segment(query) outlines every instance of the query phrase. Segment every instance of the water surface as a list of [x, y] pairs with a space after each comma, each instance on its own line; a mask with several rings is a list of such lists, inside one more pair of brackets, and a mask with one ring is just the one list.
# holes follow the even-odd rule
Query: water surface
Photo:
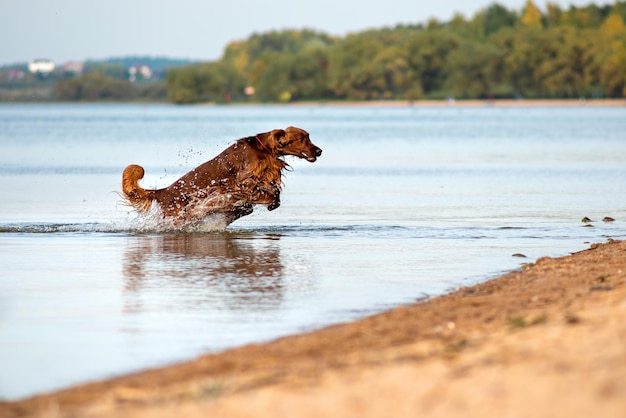
[[[346, 321], [493, 277], [544, 255], [559, 256], [588, 247], [587, 243], [626, 238], [626, 108], [423, 108], [234, 106], [222, 107], [182, 107], [163, 105], [0, 105], [0, 274], [0, 398], [14, 399], [87, 381], [190, 359], [199, 355]], [[224, 230], [211, 219], [193, 231], [160, 231], [157, 223], [140, 218], [121, 204], [117, 191], [124, 166], [134, 162], [146, 167], [145, 187], [164, 187], [190, 169], [212, 157], [240, 137], [291, 125], [304, 128], [325, 152], [315, 164], [288, 159], [294, 171], [286, 173], [281, 208], [269, 213], [263, 207]], [[580, 221], [585, 215], [595, 220], [588, 226]], [[614, 223], [601, 222], [604, 215], [617, 219]], [[511, 257], [515, 252], [527, 255], [525, 259]]]

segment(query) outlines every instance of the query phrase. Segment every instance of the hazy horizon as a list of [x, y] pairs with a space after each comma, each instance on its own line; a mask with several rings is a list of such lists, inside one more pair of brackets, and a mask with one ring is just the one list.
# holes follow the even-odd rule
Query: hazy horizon
[[[0, 16], [0, 34], [6, 41], [0, 52], [0, 66], [28, 62], [34, 59], [49, 59], [58, 64], [70, 61], [100, 60], [117, 57], [138, 56], [165, 57], [174, 59], [211, 60], [219, 59], [229, 42], [247, 39], [250, 35], [274, 30], [307, 28], [338, 36], [373, 28], [393, 27], [399, 24], [425, 23], [432, 17], [448, 22], [457, 12], [468, 18], [495, 2], [486, 0], [443, 0], [435, 4], [416, 4], [408, 0], [391, 0], [384, 2], [367, 2], [348, 0], [342, 2], [319, 0], [315, 3], [296, 3], [285, 0], [270, 0], [263, 3], [237, 0], [219, 4], [197, 0], [179, 0], [174, 5], [160, 1], [137, 0], [131, 3], [120, 0], [110, 0], [105, 8], [75, 0], [60, 0], [56, 2], [34, 0], [30, 2], [11, 2], [3, 6], [3, 12]], [[497, 2], [510, 9], [520, 11], [527, 0], [502, 0]], [[571, 3], [579, 6], [594, 3], [601, 5], [613, 2], [574, 1], [553, 1], [566, 9]], [[545, 3], [535, 1], [538, 6], [545, 9]]]

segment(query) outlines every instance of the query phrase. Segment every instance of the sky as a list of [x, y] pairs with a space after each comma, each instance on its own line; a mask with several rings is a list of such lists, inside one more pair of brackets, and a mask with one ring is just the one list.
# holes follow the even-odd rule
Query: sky
[[[27, 62], [41, 57], [58, 63], [134, 55], [192, 59], [208, 61], [219, 60], [228, 42], [247, 39], [251, 34], [284, 29], [312, 29], [339, 36], [372, 28], [392, 27], [400, 23], [425, 23], [431, 17], [448, 22], [457, 12], [469, 17], [495, 0], [440, 0], [432, 1], [400, 0], [298, 0], [116, 0], [96, 1], [74, 0], [7, 0], [0, 5], [0, 65]], [[500, 4], [517, 11], [523, 8], [526, 0], [497, 0]], [[594, 0], [552, 0], [565, 9], [571, 4], [586, 5]], [[535, 0], [535, 4], [543, 8], [546, 2]], [[597, 4], [608, 3], [597, 0]]]

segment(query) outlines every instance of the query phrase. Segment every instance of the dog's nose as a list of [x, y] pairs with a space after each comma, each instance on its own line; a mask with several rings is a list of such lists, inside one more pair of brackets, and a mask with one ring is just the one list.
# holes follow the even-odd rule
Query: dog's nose
[[322, 152], [322, 149], [318, 148], [315, 151], [315, 156], [317, 157], [321, 156]]

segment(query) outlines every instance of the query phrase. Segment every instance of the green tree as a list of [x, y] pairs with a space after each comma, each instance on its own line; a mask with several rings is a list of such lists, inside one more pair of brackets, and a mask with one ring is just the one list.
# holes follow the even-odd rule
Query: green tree
[[171, 69], [167, 73], [167, 87], [169, 99], [175, 103], [220, 102], [243, 98], [246, 81], [238, 74], [230, 63], [218, 62], [212, 62]]
[[96, 73], [113, 78], [120, 79], [128, 79], [128, 74], [126, 68], [120, 64], [98, 63], [88, 61], [85, 64], [85, 73]]
[[510, 11], [500, 4], [494, 3], [484, 11], [484, 33], [486, 37], [506, 27], [513, 27], [518, 19], [517, 15], [514, 11]]
[[[622, 0], [612, 5], [576, 7], [572, 5], [566, 12], [553, 3], [547, 3], [547, 12], [544, 17], [533, 1], [529, 0], [519, 13], [494, 2], [468, 20], [458, 14], [448, 23], [431, 19], [427, 24], [399, 25], [395, 27], [364, 31], [338, 38], [310, 30], [284, 30], [252, 35], [247, 40], [230, 43], [219, 61], [169, 70], [167, 84], [169, 99], [179, 103], [206, 101], [249, 100], [270, 101], [333, 99], [348, 99], [352, 100], [440, 98], [450, 95], [464, 98], [525, 96], [530, 97], [577, 97], [592, 94], [618, 96], [624, 94], [624, 60], [623, 19], [626, 14], [626, 1]], [[253, 86], [256, 92], [250, 99], [242, 94], [246, 86]], [[72, 94], [71, 85], [67, 85], [67, 96]]]
[[568, 27], [562, 27], [547, 31], [546, 36], [550, 38], [551, 48], [548, 53], [552, 58], [541, 63], [535, 70], [535, 78], [538, 83], [540, 96], [555, 98], [575, 98], [587, 96], [591, 90], [586, 85], [585, 69], [590, 65], [592, 58], [588, 53], [590, 48], [589, 35]]
[[409, 91], [409, 95], [413, 94], [412, 90], [413, 78], [408, 62], [408, 57], [405, 50], [396, 46], [389, 46], [379, 52], [372, 62], [373, 70], [378, 88], [377, 94], [381, 97], [386, 99], [397, 98], [404, 98], [405, 93]]
[[513, 37], [513, 42], [505, 59], [505, 73], [510, 82], [519, 94], [529, 97], [578, 97], [587, 95], [589, 91], [587, 84], [586, 70], [592, 61], [592, 57], [589, 53], [591, 46], [591, 41], [588, 34], [584, 34], [573, 28], [562, 27], [547, 29], [526, 28], [515, 33]]
[[563, 12], [559, 5], [554, 3], [548, 2], [546, 6], [547, 8], [547, 15], [545, 16], [546, 26], [553, 27], [561, 25], [561, 19]]
[[376, 31], [370, 31], [355, 35], [349, 35], [332, 50], [329, 55], [328, 78], [328, 87], [335, 97], [362, 100], [373, 98], [370, 88], [373, 73], [372, 63], [380, 51], [384, 48], [383, 37], [377, 36]]
[[481, 43], [473, 41], [467, 41], [462, 43], [460, 47], [449, 54], [446, 63], [447, 71], [449, 75], [445, 84], [445, 90], [455, 97], [462, 98], [486, 98], [492, 96], [512, 96], [513, 92], [509, 90], [508, 92], [502, 91], [502, 80], [499, 80], [498, 73], [504, 53], [492, 44]]
[[74, 78], [61, 80], [55, 84], [56, 97], [60, 100], [77, 101], [89, 101], [112, 100], [118, 101], [123, 100], [133, 100], [138, 98], [138, 90], [128, 81], [114, 78], [110, 76], [101, 74], [96, 72], [92, 72]]
[[600, 29], [597, 52], [594, 57], [594, 62], [597, 67], [598, 73], [598, 83], [603, 92], [610, 97], [622, 97], [626, 96], [626, 26], [621, 16], [612, 13], [605, 21]]
[[448, 75], [446, 69], [446, 63], [448, 55], [459, 46], [460, 40], [456, 34], [440, 30], [438, 31], [426, 31], [416, 32], [410, 35], [405, 44], [407, 55], [407, 61], [412, 72], [414, 80], [419, 80], [421, 90], [426, 96], [435, 97], [445, 95], [442, 91], [445, 81]]
[[254, 84], [257, 98], [263, 101], [277, 101], [282, 97], [283, 102], [288, 93], [290, 101], [292, 96], [291, 72], [295, 61], [293, 57], [284, 54], [268, 53], [265, 58], [266, 65], [258, 80]]
[[545, 31], [538, 28], [526, 27], [513, 33], [510, 47], [504, 61], [504, 68], [506, 77], [514, 88], [517, 93], [527, 97], [541, 97], [541, 89], [538, 71], [539, 67], [545, 62], [553, 59], [556, 54], [555, 49], [559, 47], [553, 43], [551, 37], [547, 36]]

